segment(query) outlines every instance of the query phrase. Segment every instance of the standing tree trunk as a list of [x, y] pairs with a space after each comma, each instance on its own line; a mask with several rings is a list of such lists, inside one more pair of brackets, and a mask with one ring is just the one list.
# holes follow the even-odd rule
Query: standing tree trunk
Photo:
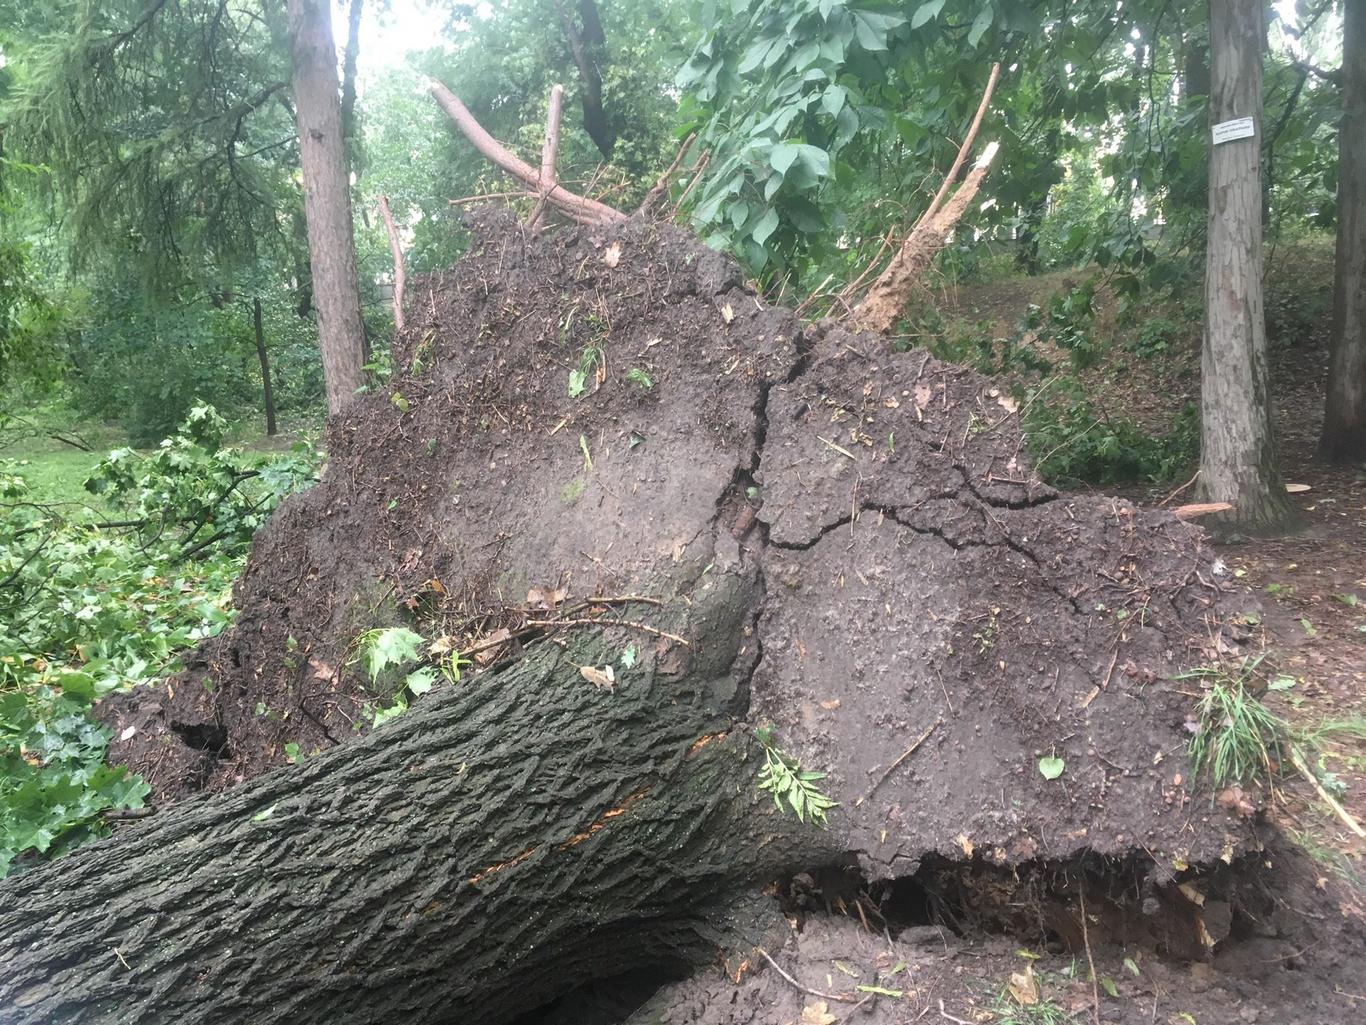
[[349, 165], [359, 179], [362, 170], [360, 163], [359, 141], [357, 137], [355, 109], [357, 94], [356, 80], [357, 76], [361, 16], [363, 11], [363, 0], [351, 0], [348, 11], [348, 24], [347, 43], [343, 54], [342, 69], [341, 115], [344, 144], [347, 151]]
[[289, 28], [293, 60], [293, 81], [297, 113], [314, 304], [317, 310], [324, 377], [329, 413], [336, 413], [350, 402], [364, 382], [362, 366], [362, 332], [350, 196], [341, 120], [336, 58], [328, 0], [288, 0]]
[[261, 302], [258, 296], [253, 299], [253, 322], [257, 355], [261, 371], [263, 391], [263, 402], [266, 421], [266, 436], [273, 436], [277, 434], [276, 411], [273, 394], [270, 365], [265, 342]]
[[1221, 528], [1264, 532], [1281, 530], [1292, 516], [1277, 465], [1269, 381], [1262, 286], [1262, 232], [1259, 163], [1262, 126], [1261, 73], [1264, 10], [1260, 0], [1210, 0], [1211, 68], [1210, 114], [1212, 127], [1241, 118], [1252, 118], [1253, 134], [1211, 147], [1206, 285], [1206, 318], [1202, 363], [1202, 485], [1208, 501], [1230, 503], [1234, 508], [1216, 518]]
[[576, 66], [579, 72], [581, 100], [584, 117], [584, 128], [605, 159], [611, 160], [617, 136], [616, 130], [607, 117], [603, 102], [600, 64], [605, 46], [605, 36], [594, 0], [582, 0], [579, 4], [582, 32], [575, 25], [562, 0], [555, 0], [555, 6]]
[[1366, 459], [1366, 1], [1350, 0], [1344, 5], [1343, 78], [1343, 114], [1339, 130], [1339, 179], [1335, 295], [1331, 339], [1331, 352], [1321, 450], [1326, 458], [1343, 462], [1356, 462]]

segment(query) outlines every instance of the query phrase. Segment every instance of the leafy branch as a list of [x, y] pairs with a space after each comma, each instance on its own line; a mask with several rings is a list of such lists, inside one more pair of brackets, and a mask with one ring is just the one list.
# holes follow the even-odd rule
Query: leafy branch
[[765, 763], [758, 775], [757, 785], [760, 790], [771, 794], [778, 809], [783, 812], [785, 801], [788, 809], [801, 821], [806, 821], [808, 817], [813, 824], [822, 827], [827, 824], [826, 811], [839, 805], [821, 791], [817, 784], [826, 777], [827, 773], [802, 770], [799, 760], [778, 748], [773, 740], [771, 727], [761, 727], [753, 732], [764, 751]]

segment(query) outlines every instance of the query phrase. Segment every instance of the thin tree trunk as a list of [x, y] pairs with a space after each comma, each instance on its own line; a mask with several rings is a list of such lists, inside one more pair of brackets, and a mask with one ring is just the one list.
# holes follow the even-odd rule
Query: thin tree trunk
[[553, 0], [575, 64], [579, 72], [581, 101], [584, 115], [584, 128], [605, 159], [611, 160], [617, 134], [604, 112], [600, 64], [605, 46], [605, 37], [594, 0], [580, 0], [579, 8], [583, 27], [581, 32], [575, 25], [562, 0]]
[[1335, 292], [1326, 407], [1321, 449], [1325, 457], [1342, 462], [1359, 462], [1366, 458], [1366, 0], [1348, 0], [1344, 5], [1343, 65], [1342, 70], [1343, 114], [1339, 129], [1339, 178]]
[[314, 304], [317, 310], [324, 377], [329, 413], [335, 413], [349, 403], [364, 382], [362, 367], [362, 333], [349, 182], [343, 142], [335, 51], [328, 0], [288, 0], [289, 24], [294, 69], [293, 77], [304, 186]]
[[1202, 485], [1208, 501], [1231, 503], [1233, 510], [1209, 518], [1217, 528], [1264, 532], [1280, 530], [1292, 518], [1276, 459], [1262, 288], [1262, 222], [1259, 160], [1262, 129], [1261, 73], [1263, 41], [1263, 7], [1259, 0], [1210, 0], [1211, 66], [1210, 125], [1251, 117], [1255, 134], [1211, 146], [1206, 284], [1206, 319], [1202, 363]]
[[263, 401], [266, 423], [266, 436], [274, 436], [277, 432], [276, 413], [269, 360], [265, 342], [261, 302], [258, 296], [253, 299], [253, 321], [256, 349], [261, 371], [263, 391]]
[[378, 203], [390, 245], [394, 271], [393, 315], [396, 332], [401, 333], [404, 328], [404, 298], [406, 283], [406, 271], [400, 238], [388, 202], [387, 196], [381, 196]]
[[356, 151], [358, 146], [356, 127], [355, 108], [357, 93], [356, 84], [359, 46], [360, 26], [363, 8], [363, 0], [351, 0], [348, 11], [348, 34], [342, 64], [341, 120], [345, 145], [348, 151], [350, 165], [359, 179], [360, 169]]
[[794, 863], [830, 859], [831, 834], [779, 814], [753, 784], [761, 759], [744, 730], [728, 734], [707, 681], [664, 674], [614, 693], [586, 682], [577, 665], [611, 658], [599, 640], [580, 637], [567, 653], [548, 644], [505, 672], [439, 690], [368, 737], [128, 828], [124, 834], [0, 883], [0, 1015], [7, 1025], [120, 1025], [131, 1022], [332, 1025], [504, 1023], [583, 982], [641, 968], [676, 971], [710, 961], [728, 934], [726, 920], [742, 893]]

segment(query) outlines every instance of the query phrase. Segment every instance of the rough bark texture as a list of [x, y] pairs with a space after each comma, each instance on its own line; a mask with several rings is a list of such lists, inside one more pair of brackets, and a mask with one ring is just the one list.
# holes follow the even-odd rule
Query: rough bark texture
[[1328, 458], [1344, 462], [1366, 461], [1366, 2], [1351, 0], [1344, 5], [1343, 65], [1342, 69], [1343, 115], [1339, 128], [1339, 154], [1335, 291], [1326, 404], [1321, 450]]
[[330, 6], [326, 0], [289, 0], [288, 8], [293, 67], [293, 79], [305, 197], [305, 206], [314, 304], [317, 312], [328, 411], [334, 413], [350, 403], [364, 382], [362, 367], [362, 333], [349, 182], [341, 120], [336, 57], [331, 27]]
[[1263, 40], [1263, 6], [1255, 0], [1211, 0], [1211, 126], [1245, 116], [1254, 119], [1254, 136], [1211, 146], [1206, 281], [1206, 318], [1202, 362], [1202, 423], [1201, 484], [1207, 500], [1233, 504], [1232, 511], [1208, 518], [1206, 523], [1224, 529], [1262, 532], [1280, 530], [1292, 516], [1277, 465], [1268, 369], [1262, 283], [1262, 234], [1259, 165], [1262, 124], [1261, 75]]
[[262, 307], [259, 297], [254, 297], [253, 302], [253, 325], [257, 357], [261, 372], [263, 393], [263, 404], [267, 437], [277, 434], [276, 414], [269, 358], [264, 335]]
[[743, 733], [698, 744], [716, 731], [740, 680], [729, 673], [710, 679], [651, 673], [612, 693], [586, 682], [576, 664], [603, 658], [600, 643], [582, 642], [563, 652], [549, 644], [513, 668], [455, 689], [346, 749], [334, 750], [210, 801], [196, 801], [66, 860], [11, 880], [0, 903], [0, 1005], [6, 1025], [154, 1022], [245, 1023], [504, 1022], [587, 980], [649, 965], [667, 973], [712, 959], [728, 937], [728, 903], [798, 860], [820, 859], [823, 834], [781, 816], [748, 785], [754, 752]]
[[[344, 146], [353, 150], [352, 157], [357, 146], [355, 106], [357, 97], [357, 80], [360, 31], [364, 0], [350, 0], [347, 21], [347, 41], [344, 51], [342, 65], [342, 85], [340, 107]], [[360, 169], [357, 165], [354, 169], [359, 177]]]

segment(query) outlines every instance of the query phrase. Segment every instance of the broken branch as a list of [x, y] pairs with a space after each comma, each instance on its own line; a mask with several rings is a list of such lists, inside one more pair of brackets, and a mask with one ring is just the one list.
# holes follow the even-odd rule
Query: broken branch
[[635, 212], [637, 216], [645, 216], [651, 207], [663, 195], [667, 192], [670, 181], [680, 166], [689, 148], [696, 137], [696, 133], [690, 133], [684, 141], [670, 165], [661, 175], [649, 191]]
[[529, 221], [529, 226], [533, 231], [538, 228], [551, 192], [556, 188], [556, 161], [558, 152], [563, 91], [563, 86], [557, 83], [552, 88], [549, 99], [546, 128], [543, 143], [539, 183], [540, 191], [537, 202]]
[[399, 237], [390, 209], [387, 196], [380, 196], [378, 203], [380, 212], [384, 222], [389, 241], [394, 268], [393, 312], [396, 332], [402, 332], [404, 328], [403, 302], [406, 279], [405, 264]]
[[[987, 146], [971, 171], [950, 198], [945, 199], [974, 142], [998, 80], [1000, 67], [995, 64], [971, 125], [949, 171], [935, 196], [854, 311], [854, 319], [860, 328], [885, 334], [893, 326], [912, 287], [929, 265], [976, 194], [998, 149], [996, 142]], [[846, 290], [843, 298], [852, 300], [852, 291]], [[866, 271], [856, 280], [861, 281], [868, 275]]]
[[[539, 171], [519, 158], [491, 136], [478, 122], [460, 100], [441, 83], [433, 80], [428, 87], [432, 96], [476, 149], [492, 163], [521, 182], [530, 190], [539, 192], [540, 176]], [[547, 197], [547, 202], [575, 221], [586, 224], [603, 224], [625, 221], [626, 214], [589, 198], [577, 195], [557, 186]]]

